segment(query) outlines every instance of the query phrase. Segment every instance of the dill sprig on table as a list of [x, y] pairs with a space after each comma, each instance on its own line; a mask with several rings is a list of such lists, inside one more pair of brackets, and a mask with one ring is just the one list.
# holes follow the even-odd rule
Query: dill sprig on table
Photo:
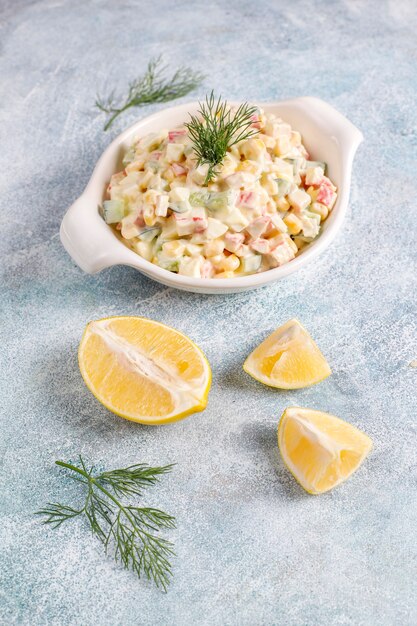
[[191, 121], [185, 124], [193, 143], [194, 150], [197, 156], [198, 165], [208, 164], [208, 170], [204, 184], [206, 185], [216, 176], [216, 169], [222, 162], [229, 148], [240, 141], [250, 138], [259, 131], [251, 127], [257, 108], [246, 103], [242, 104], [233, 112], [226, 101], [222, 101], [220, 96], [216, 101], [213, 91], [206, 98], [205, 103], [201, 104], [197, 116], [190, 115]]
[[166, 75], [167, 68], [162, 62], [161, 56], [149, 61], [146, 72], [139, 78], [129, 83], [127, 95], [124, 100], [116, 103], [114, 91], [106, 98], [97, 97], [95, 104], [102, 111], [110, 116], [104, 127], [104, 131], [108, 129], [119, 115], [130, 107], [142, 106], [149, 104], [167, 102], [185, 96], [201, 84], [204, 77], [200, 72], [196, 72], [187, 67], [180, 67], [169, 79]]
[[166, 592], [172, 573], [169, 558], [174, 555], [173, 544], [157, 534], [162, 528], [175, 528], [175, 518], [161, 510], [147, 507], [137, 507], [120, 501], [120, 497], [141, 496], [145, 488], [158, 482], [161, 476], [171, 471], [173, 466], [153, 467], [143, 464], [136, 464], [123, 469], [118, 469], [95, 474], [94, 467], [88, 468], [80, 455], [78, 465], [60, 461], [54, 462], [59, 466], [70, 470], [72, 478], [86, 486], [86, 494], [84, 504], [80, 509], [58, 503], [49, 503], [35, 514], [45, 516], [44, 524], [50, 524], [55, 529], [65, 522], [79, 516], [85, 516], [90, 524], [91, 530], [104, 545], [106, 550], [113, 549], [115, 561], [120, 561], [125, 568], [133, 570], [139, 578], [144, 575], [148, 580], [152, 580]]

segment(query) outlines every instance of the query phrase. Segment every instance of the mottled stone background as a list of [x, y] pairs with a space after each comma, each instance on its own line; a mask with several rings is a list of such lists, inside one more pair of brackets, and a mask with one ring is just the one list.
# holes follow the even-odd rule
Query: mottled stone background
[[[417, 455], [416, 398], [417, 370], [408, 365], [416, 356], [416, 288], [417, 10], [415, 1], [220, 1], [0, 0], [0, 25], [1, 317], [1, 453], [3, 477], [1, 499], [1, 623], [34, 626], [125, 626], [129, 625], [230, 626], [413, 625], [417, 623], [416, 590]], [[208, 75], [197, 95], [201, 97], [212, 88], [232, 99], [264, 100], [305, 95], [320, 96], [345, 113], [366, 136], [355, 162], [350, 213], [336, 243], [312, 266], [271, 287], [241, 295], [210, 297], [178, 292], [147, 280], [134, 270], [119, 266], [95, 276], [84, 275], [59, 244], [58, 229], [65, 210], [81, 193], [101, 152], [121, 129], [160, 106], [128, 112], [109, 133], [102, 132], [103, 118], [94, 108], [95, 91], [118, 88], [143, 71], [149, 58], [162, 52], [173, 68], [185, 62]], [[214, 377], [208, 410], [175, 425], [148, 429], [122, 420], [101, 407], [84, 386], [77, 365], [77, 347], [85, 324], [91, 319], [114, 314], [145, 315], [176, 327], [197, 341], [212, 363]], [[76, 502], [79, 489], [53, 466], [55, 458], [72, 459], [79, 453], [110, 468], [140, 461], [158, 464], [178, 462], [172, 474], [147, 494], [146, 501], [177, 515], [175, 577], [167, 595], [114, 564], [81, 521], [54, 531], [41, 526], [31, 513], [49, 500]], [[304, 494], [281, 464], [276, 447], [276, 425], [283, 408], [295, 404], [331, 411], [365, 429], [376, 443], [371, 457], [348, 483], [328, 495], [313, 497]], [[265, 388], [242, 373], [241, 365], [248, 352], [275, 327], [295, 315], [308, 327], [330, 361], [334, 373], [327, 381], [310, 389], [286, 393]]]

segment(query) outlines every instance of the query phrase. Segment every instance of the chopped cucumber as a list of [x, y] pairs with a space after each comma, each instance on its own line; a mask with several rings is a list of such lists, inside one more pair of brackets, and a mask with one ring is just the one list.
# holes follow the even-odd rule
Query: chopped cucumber
[[143, 241], [151, 242], [149, 241], [151, 241], [161, 233], [161, 228], [156, 226], [145, 228], [140, 232], [141, 233], [137, 236]]
[[201, 192], [195, 192], [191, 194], [189, 200], [192, 206], [202, 206], [207, 208], [211, 212], [227, 209], [233, 206], [236, 194], [232, 191], [214, 192], [203, 191]]
[[174, 272], [178, 272], [179, 268], [179, 263], [181, 259], [176, 259], [168, 256], [162, 251], [156, 253], [159, 266], [166, 270]]
[[233, 206], [236, 193], [229, 191], [223, 192], [214, 192], [210, 193], [210, 195], [207, 208], [212, 211], [226, 209]]
[[277, 178], [275, 179], [278, 185], [278, 196], [281, 197], [288, 195], [290, 191], [292, 183], [289, 181], [283, 178]]
[[203, 192], [194, 192], [190, 194], [189, 201], [192, 206], [206, 206], [206, 203], [210, 194], [209, 192]]
[[109, 224], [119, 223], [125, 215], [125, 204], [123, 200], [119, 199], [111, 200], [104, 201], [102, 213], [103, 213], [103, 217], [106, 223]]
[[326, 172], [327, 165], [325, 162], [313, 161], [309, 161], [307, 160], [305, 165], [305, 169], [309, 168], [310, 167], [321, 167], [323, 170], [325, 174]]
[[307, 211], [305, 211], [300, 218], [302, 222], [303, 228], [302, 226], [302, 231], [304, 236], [310, 238], [310, 237], [315, 238], [318, 234], [320, 230], [320, 215]]
[[156, 160], [150, 160], [146, 162], [146, 167], [150, 169], [155, 173], [159, 171], [161, 168], [161, 164]]
[[134, 160], [136, 152], [135, 147], [136, 146], [132, 146], [126, 153], [123, 158], [122, 162], [124, 166], [128, 165], [129, 164]]
[[305, 169], [305, 159], [301, 157], [296, 157], [292, 158], [286, 158], [283, 160], [293, 165], [293, 173], [295, 177], [299, 172], [301, 170]]
[[188, 212], [190, 209], [187, 202], [181, 202], [175, 203], [171, 201], [170, 200], [168, 207], [169, 209], [175, 213], [181, 214], [184, 213]]

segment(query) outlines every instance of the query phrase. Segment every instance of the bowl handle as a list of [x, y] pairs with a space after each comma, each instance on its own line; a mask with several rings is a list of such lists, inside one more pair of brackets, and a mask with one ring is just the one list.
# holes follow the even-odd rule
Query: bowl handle
[[92, 274], [116, 264], [129, 264], [130, 251], [121, 244], [115, 249], [115, 235], [101, 217], [97, 211], [91, 211], [91, 204], [95, 200], [91, 200], [86, 193], [77, 199], [73, 205], [69, 208], [62, 221], [60, 229], [60, 239], [65, 249], [75, 262], [83, 271]]
[[364, 138], [362, 132], [342, 114], [332, 106], [326, 102], [318, 98], [309, 96], [299, 98], [298, 101], [309, 110], [311, 116], [317, 126], [321, 127], [325, 132], [334, 136], [338, 143], [341, 154], [346, 160], [351, 162], [360, 144]]

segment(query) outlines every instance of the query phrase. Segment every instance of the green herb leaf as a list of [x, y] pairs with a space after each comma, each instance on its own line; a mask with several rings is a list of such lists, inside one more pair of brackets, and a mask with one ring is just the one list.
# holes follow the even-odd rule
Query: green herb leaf
[[228, 148], [239, 142], [249, 138], [256, 134], [258, 130], [251, 127], [257, 107], [242, 103], [233, 114], [226, 100], [222, 101], [220, 96], [216, 101], [213, 91], [206, 98], [205, 103], [200, 104], [199, 116], [190, 115], [191, 121], [185, 124], [191, 137], [199, 165], [208, 164], [208, 170], [205, 185], [213, 179], [216, 174], [216, 168], [222, 163]]
[[123, 112], [129, 108], [154, 103], [167, 102], [185, 96], [201, 84], [204, 77], [200, 72], [195, 72], [187, 67], [181, 67], [170, 78], [166, 77], [166, 67], [162, 63], [162, 58], [159, 56], [149, 62], [145, 74], [137, 79], [129, 83], [127, 97], [116, 104], [114, 91], [106, 98], [97, 97], [95, 104], [99, 109], [110, 116], [103, 129], [108, 130], [116, 118]]
[[174, 553], [172, 543], [159, 536], [159, 531], [163, 528], [175, 528], [175, 518], [160, 510], [148, 507], [138, 507], [120, 502], [119, 497], [141, 496], [145, 488], [158, 482], [161, 476], [171, 471], [173, 466], [151, 467], [145, 464], [137, 464], [124, 468], [94, 474], [94, 467], [88, 468], [80, 455], [80, 465], [75, 465], [61, 461], [56, 461], [57, 465], [72, 471], [71, 477], [85, 485], [86, 491], [84, 506], [78, 509], [58, 503], [49, 503], [36, 514], [47, 518], [42, 522], [56, 528], [63, 523], [80, 515], [85, 515], [93, 532], [104, 545], [106, 550], [113, 550], [115, 560], [121, 562], [125, 568], [131, 569], [140, 577], [144, 576], [166, 591], [172, 572], [169, 559]]

